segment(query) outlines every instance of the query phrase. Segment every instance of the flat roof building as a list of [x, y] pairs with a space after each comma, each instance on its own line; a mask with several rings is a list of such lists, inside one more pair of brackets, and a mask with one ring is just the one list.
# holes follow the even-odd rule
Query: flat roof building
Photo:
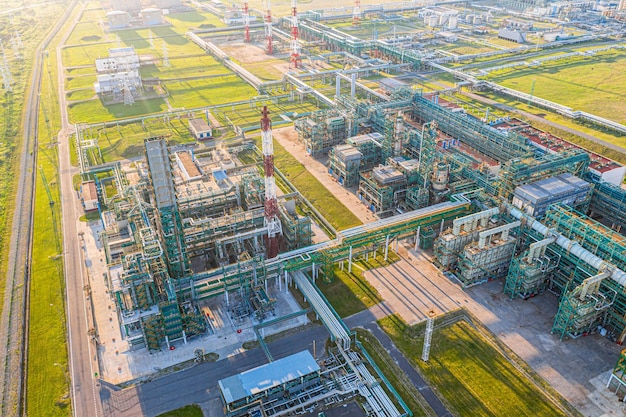
[[212, 137], [212, 130], [208, 123], [204, 119], [200, 118], [189, 119], [189, 128], [192, 134], [196, 140], [205, 139]]
[[539, 218], [544, 216], [549, 205], [557, 203], [561, 203], [575, 208], [579, 205], [589, 201], [592, 189], [591, 184], [569, 173], [565, 173], [557, 176], [516, 187], [512, 203], [513, 205], [534, 217]]
[[97, 189], [94, 181], [86, 181], [82, 183], [80, 188], [81, 192], [81, 198], [85, 213], [86, 212], [97, 211], [99, 206]]
[[223, 402], [225, 406], [227, 416], [241, 416], [246, 415], [249, 408], [271, 400], [275, 398], [281, 398], [288, 394], [294, 394], [318, 383], [320, 375], [320, 367], [308, 351], [303, 351], [221, 380], [218, 382]]

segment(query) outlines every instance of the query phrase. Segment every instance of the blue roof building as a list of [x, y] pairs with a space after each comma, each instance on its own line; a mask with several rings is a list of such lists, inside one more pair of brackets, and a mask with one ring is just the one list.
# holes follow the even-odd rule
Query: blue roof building
[[280, 397], [285, 397], [303, 390], [319, 382], [320, 367], [308, 351], [303, 351], [298, 353], [218, 381], [227, 416], [237, 416], [246, 414], [249, 407]]

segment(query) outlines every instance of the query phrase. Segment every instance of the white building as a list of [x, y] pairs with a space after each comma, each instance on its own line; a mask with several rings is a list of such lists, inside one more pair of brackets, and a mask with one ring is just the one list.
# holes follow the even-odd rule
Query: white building
[[80, 188], [81, 194], [81, 198], [85, 212], [97, 211], [99, 206], [98, 197], [96, 186], [94, 181], [87, 181], [82, 183]]
[[189, 128], [192, 134], [196, 140], [207, 139], [212, 136], [212, 130], [208, 123], [204, 119], [200, 118], [195, 118], [193, 119], [189, 119]]
[[136, 70], [126, 72], [106, 73], [97, 75], [97, 81], [94, 85], [95, 94], [121, 94], [127, 85], [133, 95], [138, 95], [142, 85], [142, 81], [138, 71]]
[[99, 73], [111, 73], [127, 71], [138, 70], [140, 66], [140, 60], [133, 47], [113, 48], [109, 49], [109, 57], [96, 59], [96, 71]]

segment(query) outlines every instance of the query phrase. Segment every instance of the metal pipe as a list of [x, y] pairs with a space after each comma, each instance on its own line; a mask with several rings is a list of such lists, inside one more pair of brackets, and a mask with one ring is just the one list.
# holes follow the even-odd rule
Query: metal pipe
[[548, 245], [556, 240], [556, 237], [551, 236], [542, 240], [535, 242], [530, 245], [528, 255], [526, 261], [527, 263], [531, 263], [536, 258], [541, 257], [545, 253], [545, 249]]
[[533, 218], [523, 213], [518, 209], [508, 206], [509, 212], [512, 216], [520, 220], [523, 218], [527, 220], [529, 227], [545, 236], [551, 235], [555, 235], [556, 239], [555, 243], [567, 250], [576, 257], [582, 260], [597, 270], [610, 270], [612, 279], [620, 285], [626, 286], [626, 272], [606, 262], [586, 249], [576, 242], [569, 239], [557, 232], [551, 231], [549, 228]]
[[521, 223], [520, 221], [516, 221], [511, 223], [503, 225], [498, 227], [483, 231], [479, 233], [479, 238], [478, 245], [481, 249], [485, 247], [486, 241], [488, 237], [498, 233], [502, 233], [502, 239], [504, 240], [508, 238], [508, 233], [511, 229], [515, 227], [519, 227]]
[[500, 210], [498, 206], [494, 208], [490, 209], [458, 218], [453, 221], [453, 229], [452, 233], [455, 235], [459, 234], [463, 225], [474, 222], [479, 220], [486, 219], [486, 221], [494, 215], [499, 214]]

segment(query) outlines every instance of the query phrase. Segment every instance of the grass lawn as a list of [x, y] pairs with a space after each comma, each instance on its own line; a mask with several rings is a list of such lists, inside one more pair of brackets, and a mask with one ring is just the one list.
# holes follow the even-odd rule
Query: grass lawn
[[100, 99], [96, 99], [74, 103], [68, 105], [68, 112], [70, 123], [91, 123], [107, 121], [116, 119], [134, 117], [167, 111], [167, 105], [164, 99], [160, 98], [136, 101], [134, 105], [130, 106], [122, 104], [116, 104], [105, 106]]
[[421, 359], [423, 336], [413, 327], [408, 326], [397, 316], [390, 316], [378, 322], [393, 340], [395, 344], [412, 363], [417, 366], [439, 393], [446, 399], [457, 415], [468, 416], [514, 416], [551, 417], [567, 415], [554, 405], [539, 388], [491, 345], [481, 334], [465, 321], [459, 321], [447, 327], [436, 329], [433, 335], [429, 362], [425, 363]]
[[65, 90], [71, 90], [83, 88], [89, 88], [94, 95], [95, 93], [93, 86], [97, 79], [96, 80], [95, 71], [94, 74], [74, 76], [66, 77], [65, 86]]
[[[44, 71], [41, 86], [41, 104], [39, 116], [39, 141], [37, 164], [44, 172], [55, 204], [50, 206], [41, 175], [37, 175], [34, 222], [34, 234], [31, 273], [28, 363], [28, 384], [26, 388], [26, 414], [36, 416], [68, 416], [72, 414], [69, 393], [69, 375], [66, 336], [64, 296], [65, 288], [62, 251], [61, 207], [59, 193], [58, 156], [57, 147], [51, 146], [60, 127], [60, 116], [56, 94], [57, 88], [56, 54], [51, 53], [48, 58], [50, 72]], [[66, 24], [49, 46], [49, 50], [55, 51], [60, 36], [65, 33], [70, 25]], [[74, 17], [69, 17], [68, 22], [72, 21]]]
[[190, 405], [158, 415], [157, 417], [203, 417], [204, 415], [199, 405], [194, 404]]
[[400, 258], [390, 249], [387, 263], [384, 260], [384, 255], [378, 252], [376, 258], [370, 256], [367, 260], [363, 258], [353, 263], [352, 273], [348, 273], [347, 267], [347, 263], [344, 263], [344, 270], [341, 270], [339, 266], [335, 266], [334, 271], [334, 280], [329, 283], [319, 281], [318, 286], [321, 291], [335, 309], [339, 316], [343, 318], [357, 313], [383, 301], [378, 292], [363, 276], [364, 271], [389, 265], [397, 261]]
[[[191, 108], [221, 104], [237, 101], [246, 100], [253, 96], [257, 95], [256, 90], [235, 75], [231, 75], [208, 80], [193, 80], [178, 82], [169, 82], [165, 84], [170, 94], [169, 101], [174, 108]], [[224, 72], [229, 71], [224, 68]]]
[[610, 51], [600, 53], [588, 58], [572, 60], [566, 60], [544, 63], [540, 67], [524, 69], [520, 68], [505, 70], [490, 74], [489, 80], [523, 92], [530, 93], [534, 81], [535, 84], [533, 95], [570, 107], [576, 110], [581, 110], [622, 123], [626, 123], [626, 80], [623, 76], [623, 69], [626, 65], [626, 51]]
[[[341, 230], [360, 225], [362, 222], [351, 212], [329, 191], [314, 176], [287, 151], [279, 143], [274, 142], [275, 165], [310, 203], [315, 207], [336, 230]], [[255, 140], [259, 149], [261, 146], [261, 138], [256, 136]]]

